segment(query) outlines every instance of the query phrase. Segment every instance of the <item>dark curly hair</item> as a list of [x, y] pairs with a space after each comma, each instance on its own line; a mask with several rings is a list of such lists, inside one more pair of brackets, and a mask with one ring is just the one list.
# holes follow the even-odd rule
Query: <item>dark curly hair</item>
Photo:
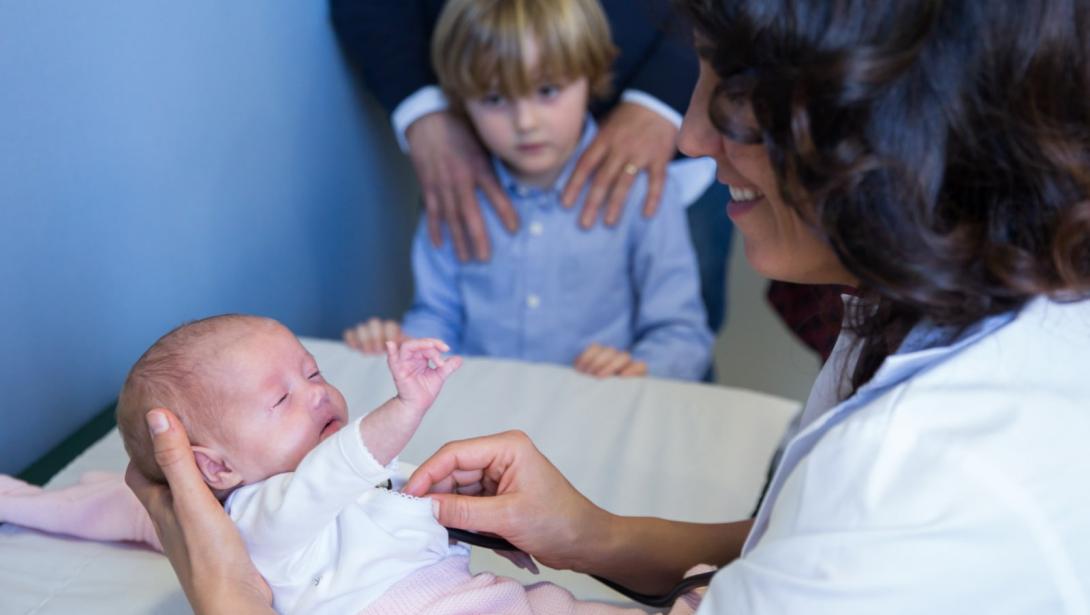
[[[846, 268], [860, 281], [861, 305], [848, 320], [862, 347], [850, 382], [852, 392], [867, 382], [915, 324], [926, 319], [947, 327], [955, 335], [988, 315], [1016, 310], [1038, 294], [1066, 300], [1090, 295], [1090, 4], [1084, 0], [678, 0], [699, 34], [698, 49], [720, 79], [709, 110], [712, 123], [729, 138], [766, 145], [785, 200], [820, 228]], [[733, 111], [741, 103], [751, 103], [758, 128], [743, 126]]]

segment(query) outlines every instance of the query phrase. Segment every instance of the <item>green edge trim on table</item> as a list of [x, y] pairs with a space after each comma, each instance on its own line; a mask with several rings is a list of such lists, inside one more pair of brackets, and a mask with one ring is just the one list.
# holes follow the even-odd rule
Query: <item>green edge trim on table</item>
[[85, 450], [104, 436], [116, 425], [115, 413], [116, 401], [107, 406], [71, 435], [26, 468], [18, 475], [20, 479], [32, 484], [43, 485]]

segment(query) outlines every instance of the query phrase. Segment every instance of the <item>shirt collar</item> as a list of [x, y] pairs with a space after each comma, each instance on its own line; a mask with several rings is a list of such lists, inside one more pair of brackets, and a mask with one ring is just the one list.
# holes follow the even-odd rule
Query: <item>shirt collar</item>
[[[788, 442], [760, 508], [753, 527], [743, 547], [743, 554], [748, 553], [761, 539], [766, 529], [770, 512], [774, 506], [785, 478], [823, 435], [885, 393], [923, 372], [936, 367], [1015, 320], [1020, 311], [1017, 310], [985, 318], [961, 332], [926, 321], [917, 324], [906, 337], [896, 353], [886, 358], [873, 377], [849, 397], [814, 419], [806, 425]], [[859, 301], [853, 297], [845, 297], [846, 309]]]
[[955, 327], [939, 325], [931, 321], [924, 321], [918, 324], [909, 332], [896, 353], [886, 358], [872, 379], [864, 388], [868, 388], [872, 383], [876, 387], [884, 389], [902, 382], [920, 372], [944, 361], [995, 332], [1015, 319], [1019, 311], [1014, 310], [985, 318], [959, 332]]
[[493, 167], [500, 184], [507, 193], [520, 197], [526, 197], [551, 192], [560, 192], [566, 184], [574, 169], [575, 164], [597, 134], [597, 126], [594, 118], [587, 114], [579, 142], [566, 162], [560, 174], [549, 188], [541, 188], [522, 184], [514, 177], [506, 164], [497, 156], [492, 156]]

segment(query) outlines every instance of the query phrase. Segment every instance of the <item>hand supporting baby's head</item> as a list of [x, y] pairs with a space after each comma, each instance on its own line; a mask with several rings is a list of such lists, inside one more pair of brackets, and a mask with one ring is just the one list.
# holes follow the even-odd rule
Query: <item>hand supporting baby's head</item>
[[117, 421], [125, 446], [134, 466], [150, 480], [164, 482], [156, 462], [143, 415], [157, 407], [169, 408], [176, 414], [190, 435], [196, 460], [209, 487], [221, 498], [237, 487], [292, 470], [313, 446], [348, 422], [344, 397], [322, 377], [314, 360], [287, 328], [272, 319], [240, 315], [223, 315], [192, 322], [170, 331], [151, 346], [131, 369], [118, 400]]

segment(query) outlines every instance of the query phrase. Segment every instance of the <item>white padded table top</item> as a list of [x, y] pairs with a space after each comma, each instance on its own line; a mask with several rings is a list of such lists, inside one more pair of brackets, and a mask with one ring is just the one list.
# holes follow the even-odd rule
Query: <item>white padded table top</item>
[[[400, 459], [418, 464], [446, 441], [512, 429], [523, 429], [578, 488], [600, 505], [614, 512], [702, 522], [742, 519], [751, 512], [762, 484], [771, 454], [798, 402], [738, 389], [655, 379], [593, 379], [558, 366], [473, 358], [452, 377]], [[0, 527], [0, 613], [61, 614], [187, 613], [191, 612], [164, 556], [132, 545], [74, 540], [4, 525]], [[365, 357], [332, 340], [303, 339], [328, 379], [343, 391], [353, 417], [367, 412], [395, 393], [384, 358]], [[586, 576], [547, 570], [536, 578], [487, 551], [474, 548], [473, 569], [488, 569], [529, 582], [549, 579], [570, 588], [578, 597], [622, 601], [621, 597]], [[86, 451], [49, 483], [56, 486], [74, 483], [85, 470], [123, 470], [127, 460], [115, 429]]]

